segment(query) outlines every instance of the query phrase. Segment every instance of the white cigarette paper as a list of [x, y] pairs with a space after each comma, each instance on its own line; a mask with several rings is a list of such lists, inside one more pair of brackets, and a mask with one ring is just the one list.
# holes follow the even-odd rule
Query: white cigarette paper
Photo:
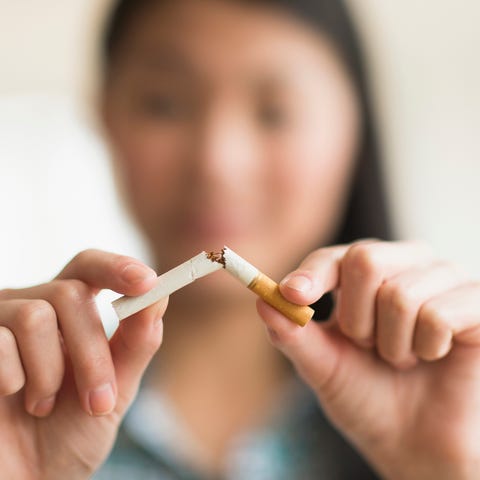
[[239, 280], [246, 286], [248, 287], [252, 282], [259, 274], [259, 270], [255, 267], [226, 246], [225, 246], [222, 252], [223, 254], [223, 259], [225, 263], [225, 269], [231, 274]]
[[120, 321], [146, 308], [198, 279], [223, 268], [265, 301], [298, 325], [303, 326], [312, 318], [314, 311], [310, 307], [294, 304], [286, 300], [280, 292], [278, 284], [264, 274], [251, 264], [227, 247], [219, 253], [212, 252], [208, 253], [203, 252], [158, 277], [156, 286], [148, 292], [142, 295], [134, 297], [124, 296], [111, 303]]
[[244, 259], [227, 247], [224, 247], [221, 254], [221, 258], [216, 260], [223, 263], [226, 270], [270, 305], [279, 311], [292, 321], [303, 327], [308, 323], [313, 316], [314, 310], [308, 306], [298, 305], [290, 302], [283, 297], [280, 291], [278, 284]]
[[206, 252], [202, 252], [183, 263], [158, 277], [156, 286], [148, 292], [142, 295], [134, 297], [124, 296], [111, 303], [120, 321], [146, 308], [198, 279], [223, 268], [221, 264], [211, 260]]

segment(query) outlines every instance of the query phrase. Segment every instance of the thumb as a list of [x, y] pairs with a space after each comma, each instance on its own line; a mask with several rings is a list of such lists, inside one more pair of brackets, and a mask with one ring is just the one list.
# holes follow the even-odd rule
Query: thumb
[[326, 389], [335, 375], [340, 357], [340, 353], [344, 340], [336, 330], [328, 328], [328, 324], [319, 324], [311, 320], [306, 326], [302, 327], [290, 321], [280, 313], [262, 300], [257, 300], [257, 309], [266, 326], [272, 344], [288, 357], [304, 380], [318, 393]]
[[112, 357], [115, 368], [118, 391], [117, 412], [122, 416], [133, 400], [138, 390], [142, 376], [150, 362], [162, 343], [163, 335], [163, 323], [162, 318], [168, 303], [168, 299], [164, 299], [121, 322], [110, 342]]

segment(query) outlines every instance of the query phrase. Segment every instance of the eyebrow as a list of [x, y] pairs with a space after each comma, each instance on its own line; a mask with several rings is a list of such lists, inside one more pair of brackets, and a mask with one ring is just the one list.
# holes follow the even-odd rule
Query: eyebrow
[[167, 72], [191, 75], [194, 73], [194, 69], [183, 59], [181, 54], [170, 49], [164, 49], [161, 51], [144, 50], [136, 54], [132, 54], [130, 61], [136, 66], [151, 73], [162, 73]]
[[[165, 47], [161, 49], [155, 48], [144, 48], [132, 53], [129, 60], [133, 65], [148, 74], [159, 74], [169, 73], [189, 78], [194, 78], [198, 76], [198, 73], [193, 65], [185, 59], [185, 56], [175, 48]], [[264, 76], [255, 74], [239, 80], [250, 89], [259, 91], [262, 93], [268, 93], [274, 91], [279, 87], [290, 86], [295, 84], [288, 72], [275, 70], [268, 72]]]

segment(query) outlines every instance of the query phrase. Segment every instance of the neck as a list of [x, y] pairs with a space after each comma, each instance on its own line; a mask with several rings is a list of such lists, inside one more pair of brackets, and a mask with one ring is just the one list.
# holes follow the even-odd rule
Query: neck
[[159, 372], [158, 381], [164, 386], [171, 382], [178, 383], [183, 376], [190, 385], [194, 379], [200, 377], [205, 381], [210, 377], [223, 389], [222, 383], [234, 378], [234, 383], [241, 389], [258, 382], [267, 380], [272, 377], [277, 377], [280, 371], [284, 371], [285, 363], [280, 355], [268, 342], [263, 325], [256, 314], [255, 299], [249, 290], [243, 295], [235, 302], [214, 299], [209, 302], [193, 303], [188, 301], [187, 295], [179, 295], [171, 299], [165, 319], [164, 343], [158, 356], [157, 367]]
[[217, 468], [220, 464], [229, 441], [237, 434], [261, 421], [290, 372], [285, 360], [268, 342], [263, 325], [258, 318], [255, 306], [255, 299], [248, 290], [235, 301], [223, 301], [216, 299], [206, 302], [190, 302], [186, 293], [172, 297], [165, 320], [164, 342], [153, 369], [151, 380], [152, 385], [167, 394], [191, 431], [209, 450], [212, 456], [212, 468]]

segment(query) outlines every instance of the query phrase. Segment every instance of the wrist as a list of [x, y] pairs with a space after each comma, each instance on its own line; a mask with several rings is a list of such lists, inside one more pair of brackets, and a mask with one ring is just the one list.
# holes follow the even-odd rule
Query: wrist
[[400, 467], [385, 469], [386, 474], [381, 476], [386, 480], [478, 480], [478, 473], [480, 470], [480, 465], [478, 462], [466, 463], [447, 463], [434, 461], [424, 464], [417, 463], [413, 460], [409, 466], [408, 461]]
[[[364, 454], [366, 459], [383, 480], [478, 480], [480, 469], [480, 458], [475, 455], [467, 456], [463, 454], [459, 455], [452, 455], [449, 459], [447, 454], [433, 456], [409, 455], [391, 455], [391, 449], [383, 450], [383, 454], [378, 455], [369, 455], [365, 451]], [[401, 448], [397, 447], [394, 451], [401, 452]]]
[[68, 477], [68, 480], [89, 480], [95, 471], [82, 464], [75, 465], [69, 464], [60, 461], [48, 466], [45, 470], [43, 474], [40, 478], [43, 480], [64, 480]]

